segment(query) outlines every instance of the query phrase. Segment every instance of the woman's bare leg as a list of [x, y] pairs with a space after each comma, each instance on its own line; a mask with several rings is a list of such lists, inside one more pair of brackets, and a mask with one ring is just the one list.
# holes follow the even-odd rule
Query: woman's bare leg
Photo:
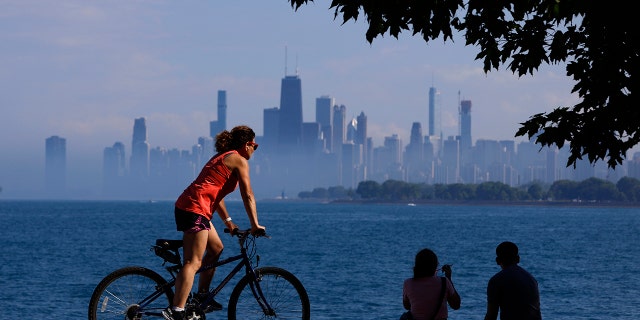
[[[203, 265], [208, 265], [217, 262], [224, 247], [222, 242], [217, 232], [211, 223], [211, 229], [207, 233], [208, 238], [207, 239], [206, 253], [203, 260]], [[215, 272], [215, 268], [208, 270], [203, 272], [199, 274], [198, 292], [207, 292]]]
[[175, 294], [173, 302], [173, 306], [184, 308], [193, 284], [195, 275], [202, 263], [202, 257], [207, 246], [208, 232], [207, 230], [203, 230], [196, 233], [183, 233], [183, 242], [184, 264], [176, 279], [175, 290]]

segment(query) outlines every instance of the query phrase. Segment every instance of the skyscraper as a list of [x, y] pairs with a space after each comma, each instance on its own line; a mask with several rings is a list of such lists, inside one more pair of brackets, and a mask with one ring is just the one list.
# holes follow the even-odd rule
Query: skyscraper
[[420, 122], [413, 122], [411, 129], [410, 137], [410, 141], [409, 144], [411, 145], [422, 146], [423, 142], [422, 130]]
[[215, 142], [214, 138], [202, 136], [198, 138], [199, 154], [200, 159], [199, 163], [202, 167], [209, 161], [211, 157], [215, 155]]
[[363, 113], [365, 112], [361, 112], [361, 114], [357, 116], [357, 127], [356, 136], [354, 140], [355, 143], [358, 144], [364, 145], [367, 137], [367, 116]]
[[300, 146], [302, 138], [302, 124], [303, 120], [302, 107], [301, 79], [296, 75], [286, 75], [282, 80], [281, 84], [279, 133], [278, 138], [279, 146], [282, 151], [292, 151], [297, 150]]
[[66, 188], [66, 139], [56, 136], [51, 136], [45, 140], [45, 183], [46, 193], [53, 196], [63, 196]]
[[472, 104], [470, 100], [460, 100], [459, 115], [459, 119], [460, 141], [459, 147], [460, 153], [460, 162], [462, 166], [468, 165], [472, 162], [471, 155], [472, 146], [471, 125], [471, 108]]
[[451, 184], [460, 182], [460, 174], [459, 176], [460, 168], [460, 141], [451, 135], [448, 139], [443, 142], [442, 162], [442, 166], [439, 172], [438, 183]]
[[327, 150], [331, 150], [332, 135], [332, 131], [333, 115], [332, 108], [334, 104], [334, 99], [327, 95], [326, 95], [316, 98], [316, 120], [320, 125], [323, 140], [324, 140], [325, 147]]
[[384, 137], [384, 143], [382, 147], [375, 148], [373, 154], [374, 159], [373, 162], [374, 167], [373, 170], [374, 175], [377, 179], [382, 181], [390, 179], [400, 180], [404, 180], [402, 169], [402, 141], [397, 134], [392, 134], [394, 135]]
[[430, 87], [429, 89], [428, 124], [428, 136], [441, 136], [441, 123], [440, 108], [441, 110], [440, 101], [440, 92], [434, 87]]
[[332, 107], [334, 104], [334, 99], [327, 95], [323, 95], [323, 96], [316, 98], [316, 120], [322, 127], [327, 126], [332, 126]]
[[122, 183], [126, 175], [126, 168], [125, 147], [123, 143], [119, 142], [115, 142], [113, 146], [105, 148], [103, 154], [103, 195], [113, 195], [114, 192], [119, 190], [123, 187]]
[[357, 119], [352, 117], [351, 121], [348, 122], [346, 126], [346, 139], [345, 141], [349, 143], [355, 143], [357, 132], [357, 126], [358, 128]]
[[461, 141], [460, 146], [461, 150], [465, 150], [472, 147], [471, 124], [471, 110], [472, 104], [470, 100], [462, 100], [460, 103], [460, 108], [459, 112], [460, 120], [460, 137]]
[[303, 135], [302, 146], [301, 150], [303, 154], [309, 157], [315, 156], [322, 152], [324, 143], [323, 142], [320, 124], [316, 122], [304, 122], [303, 125]]
[[398, 166], [402, 164], [402, 141], [396, 133], [391, 136], [384, 137], [384, 148], [388, 148], [389, 154], [389, 162]]
[[340, 154], [342, 150], [342, 145], [346, 140], [346, 106], [342, 105], [333, 105], [333, 114], [332, 137], [332, 147], [331, 151], [337, 154]]
[[[278, 141], [280, 116], [280, 110], [276, 107], [271, 108], [263, 109], [263, 142], [265, 145], [261, 150], [274, 150], [277, 146]], [[260, 151], [263, 152], [270, 152], [268, 151]]]
[[412, 125], [409, 144], [406, 147], [404, 162], [405, 168], [407, 172], [407, 179], [411, 182], [425, 182], [426, 179], [425, 174], [426, 165], [424, 161], [424, 139], [420, 122], [414, 122]]
[[220, 132], [227, 129], [226, 120], [227, 107], [226, 90], [218, 90], [217, 115], [217, 121], [210, 121], [210, 136], [215, 139], [216, 135]]
[[361, 146], [353, 143], [353, 141], [348, 141], [342, 144], [341, 159], [340, 169], [341, 168], [340, 184], [347, 188], [357, 188], [357, 182], [360, 181], [362, 163]]
[[149, 155], [149, 144], [147, 141], [147, 136], [146, 119], [142, 117], [134, 120], [132, 144], [132, 151], [130, 163], [130, 173], [132, 177], [148, 177]]
[[366, 169], [367, 169], [366, 165], [368, 161], [367, 130], [367, 117], [362, 110], [362, 112], [357, 118], [357, 130], [356, 134], [355, 143], [361, 145], [362, 151], [362, 162], [364, 166], [364, 171], [365, 169], [364, 175], [366, 178]]

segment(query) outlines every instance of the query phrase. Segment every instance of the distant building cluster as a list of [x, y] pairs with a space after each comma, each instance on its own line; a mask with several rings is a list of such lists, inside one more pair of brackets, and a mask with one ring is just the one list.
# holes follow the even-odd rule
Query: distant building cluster
[[[440, 92], [434, 87], [429, 87], [426, 113], [428, 120], [427, 134], [423, 133], [422, 123], [418, 121], [412, 123], [409, 141], [405, 146], [397, 134], [385, 137], [382, 146], [373, 147], [372, 138], [367, 135], [367, 117], [364, 112], [351, 119], [347, 119], [347, 107], [327, 94], [316, 98], [315, 122], [303, 122], [301, 80], [299, 75], [285, 75], [281, 83], [280, 106], [263, 109], [263, 135], [256, 138], [261, 147], [250, 161], [252, 168], [252, 185], [257, 196], [261, 198], [282, 198], [295, 197], [300, 191], [337, 186], [355, 189], [361, 181], [373, 180], [381, 183], [390, 179], [416, 183], [437, 184], [501, 182], [511, 186], [517, 186], [536, 181], [550, 184], [561, 179], [580, 181], [594, 176], [615, 182], [624, 175], [640, 179], [640, 153], [614, 171], [609, 170], [603, 162], [592, 166], [587, 160], [579, 160], [575, 168], [565, 166], [569, 154], [564, 149], [544, 148], [527, 141], [516, 144], [514, 140], [472, 140], [472, 100], [458, 100], [459, 130], [458, 135], [444, 137], [441, 130], [440, 108]], [[227, 130], [227, 92], [221, 89], [217, 97], [217, 120], [210, 122], [209, 136], [201, 136], [190, 150], [169, 149], [161, 147], [151, 147], [147, 137], [147, 124], [144, 117], [135, 119], [129, 159], [124, 143], [118, 142], [104, 149], [103, 164], [102, 199], [173, 199], [191, 182], [214, 153], [215, 136], [222, 130]], [[66, 139], [55, 136], [46, 139], [46, 159], [45, 182], [49, 195], [63, 197], [66, 184]]]

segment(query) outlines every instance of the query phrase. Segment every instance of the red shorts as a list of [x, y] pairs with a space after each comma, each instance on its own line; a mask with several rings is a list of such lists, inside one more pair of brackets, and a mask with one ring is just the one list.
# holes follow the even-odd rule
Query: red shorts
[[176, 225], [178, 231], [182, 231], [186, 233], [196, 233], [203, 230], [210, 230], [211, 228], [210, 220], [203, 216], [198, 214], [176, 208], [175, 207], [174, 213]]

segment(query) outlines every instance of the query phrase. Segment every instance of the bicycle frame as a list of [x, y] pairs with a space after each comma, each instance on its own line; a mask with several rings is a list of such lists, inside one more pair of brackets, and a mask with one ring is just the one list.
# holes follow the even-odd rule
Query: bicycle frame
[[[214, 289], [209, 291], [209, 294], [204, 301], [199, 301], [201, 308], [213, 299], [237, 274], [244, 266], [247, 275], [251, 278], [250, 285], [253, 295], [265, 314], [274, 316], [275, 312], [265, 299], [262, 290], [258, 281], [258, 277], [249, 257], [245, 245], [246, 235], [242, 236], [238, 235], [238, 241], [240, 245], [240, 254], [228, 257], [211, 264], [202, 267], [195, 273], [198, 274], [207, 270], [239, 261], [233, 268], [221, 281]], [[180, 264], [171, 266], [165, 268], [170, 274], [172, 278], [165, 286], [159, 288], [148, 297], [139, 302], [140, 309], [142, 309], [151, 302], [163, 295], [166, 290], [170, 290], [175, 286], [176, 276], [182, 266], [181, 262]], [[144, 314], [157, 316], [162, 314], [148, 312]]]
[[[241, 260], [227, 275], [213, 290], [210, 290], [207, 299], [200, 303], [204, 304], [215, 297], [244, 266], [247, 274], [250, 275], [252, 280], [250, 284], [252, 292], [258, 303], [265, 313], [265, 314], [270, 315], [274, 313], [270, 305], [266, 302], [259, 284], [257, 280], [258, 278], [246, 252], [246, 248], [241, 244], [241, 253], [237, 255], [226, 258], [210, 265], [204, 266], [199, 269], [197, 273], [231, 263], [235, 261]], [[244, 242], [244, 239], [239, 240]]]

